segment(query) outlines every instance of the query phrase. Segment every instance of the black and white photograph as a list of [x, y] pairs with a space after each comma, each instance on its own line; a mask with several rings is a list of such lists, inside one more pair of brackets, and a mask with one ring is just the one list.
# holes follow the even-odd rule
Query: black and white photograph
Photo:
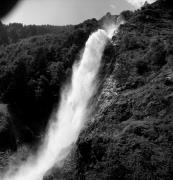
[[0, 7], [0, 180], [173, 180], [173, 0], [167, 0], [0, 0]]

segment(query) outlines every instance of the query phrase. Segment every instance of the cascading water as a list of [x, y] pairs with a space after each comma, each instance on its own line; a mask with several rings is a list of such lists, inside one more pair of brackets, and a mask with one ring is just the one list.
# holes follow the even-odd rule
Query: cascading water
[[47, 171], [56, 165], [61, 166], [64, 160], [70, 152], [71, 148], [72, 148], [85, 124], [89, 110], [88, 105], [89, 101], [93, 95], [96, 88], [96, 84], [94, 82], [99, 69], [102, 56], [105, 46], [108, 40], [112, 37], [114, 30], [116, 31], [119, 25], [115, 26], [110, 26], [108, 30], [106, 31], [100, 29], [96, 32], [91, 35], [87, 41], [81, 61], [73, 66], [73, 72], [72, 76], [71, 85], [66, 86], [62, 92], [60, 106], [57, 112], [55, 121], [52, 120], [48, 129], [47, 135], [45, 137], [43, 145], [41, 146], [37, 156], [30, 157], [25, 163], [21, 165], [15, 173], [10, 171], [4, 176], [3, 180], [42, 180]]

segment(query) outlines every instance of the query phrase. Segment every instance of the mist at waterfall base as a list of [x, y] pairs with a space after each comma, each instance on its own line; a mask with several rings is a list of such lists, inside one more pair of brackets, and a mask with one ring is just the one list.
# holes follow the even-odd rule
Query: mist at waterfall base
[[112, 37], [114, 32], [117, 32], [120, 23], [115, 25], [111, 25], [105, 30], [100, 29], [91, 35], [86, 43], [83, 54], [79, 63], [75, 63], [73, 67], [73, 71], [71, 79], [71, 83], [66, 85], [61, 94], [61, 101], [55, 117], [50, 120], [50, 124], [42, 145], [40, 147], [37, 155], [33, 155], [28, 158], [27, 161], [17, 168], [17, 171], [12, 168], [9, 168], [9, 171], [4, 175], [3, 180], [42, 180], [47, 171], [56, 166], [63, 167], [63, 162], [70, 152], [76, 142], [81, 131], [85, 126], [89, 112], [90, 112], [88, 105], [89, 102], [95, 92], [97, 84], [96, 82], [96, 78], [100, 65], [104, 49], [107, 43]]

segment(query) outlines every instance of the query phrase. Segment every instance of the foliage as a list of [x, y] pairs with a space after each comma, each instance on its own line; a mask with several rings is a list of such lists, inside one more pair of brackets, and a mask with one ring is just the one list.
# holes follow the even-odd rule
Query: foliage
[[52, 34], [58, 34], [62, 37], [64, 37], [70, 33], [72, 30], [73, 32], [73, 26], [69, 25], [70, 26], [60, 26], [42, 25], [39, 26], [35, 25], [24, 25], [20, 23], [11, 23], [8, 25], [4, 25], [4, 29], [6, 30], [8, 38], [10, 42], [11, 43], [15, 43], [20, 40], [26, 38], [33, 36], [39, 35]]
[[[73, 62], [78, 59], [78, 55], [82, 49], [91, 32], [95, 30], [97, 26], [97, 20], [87, 20], [86, 22], [72, 27], [70, 26], [65, 27], [37, 26], [24, 26], [21, 24], [10, 24], [7, 28], [11, 36], [11, 30], [21, 36], [16, 38], [15, 42], [25, 37], [35, 35], [44, 33], [48, 30], [50, 30], [52, 34], [30, 37], [30, 38], [21, 40], [15, 44], [13, 43], [7, 46], [2, 46], [0, 50], [0, 95], [1, 101], [8, 104], [10, 112], [13, 114], [15, 124], [19, 133], [20, 142], [29, 142], [37, 137], [44, 130], [52, 110], [54, 106], [58, 103], [60, 90], [70, 74]], [[38, 32], [33, 32], [35, 28]], [[22, 33], [26, 32], [26, 34]]]
[[8, 42], [8, 37], [7, 32], [6, 32], [4, 27], [3, 26], [1, 22], [0, 23], [0, 45], [5, 44], [9, 43]]

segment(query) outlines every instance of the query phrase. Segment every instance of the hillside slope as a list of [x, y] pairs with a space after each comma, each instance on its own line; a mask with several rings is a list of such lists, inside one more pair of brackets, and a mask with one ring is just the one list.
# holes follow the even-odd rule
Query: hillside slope
[[[109, 45], [105, 51], [105, 55], [103, 63], [104, 70], [107, 66], [106, 78], [102, 73], [100, 76], [101, 89], [97, 95], [97, 103], [95, 107], [94, 117], [91, 118], [87, 128], [81, 134], [76, 148], [67, 162], [63, 172], [56, 169], [54, 175], [50, 176], [50, 179], [57, 179], [63, 176], [64, 179], [106, 180], [104, 179], [117, 180], [171, 180], [173, 176], [173, 62], [173, 53], [172, 49], [173, 45], [173, 8], [170, 0], [160, 0], [153, 4], [146, 6], [130, 15], [131, 15], [127, 23], [121, 26], [117, 37], [113, 37], [114, 46]], [[130, 12], [124, 12], [125, 15]]]
[[173, 176], [173, 99], [173, 50], [173, 8], [170, 2], [161, 0], [151, 5], [144, 7], [139, 11], [135, 12], [126, 24], [120, 27], [118, 38], [114, 37], [114, 42], [118, 45], [114, 47], [115, 53], [111, 63], [114, 67], [104, 83], [103, 88], [98, 98], [99, 99], [96, 112], [93, 123], [82, 133], [78, 142], [77, 155], [77, 177], [84, 179], [117, 179], [156, 180], [171, 180]]

